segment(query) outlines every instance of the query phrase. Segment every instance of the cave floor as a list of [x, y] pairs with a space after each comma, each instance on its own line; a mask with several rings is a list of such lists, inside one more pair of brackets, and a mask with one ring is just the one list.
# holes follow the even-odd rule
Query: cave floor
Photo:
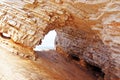
[[23, 58], [16, 55], [13, 55], [13, 53], [9, 52], [10, 51], [2, 47], [0, 47], [0, 80], [98, 80], [98, 78], [90, 71], [86, 69], [82, 66], [81, 66], [74, 61], [72, 60], [67, 59], [60, 54], [55, 51], [56, 50], [42, 51], [36, 51], [36, 52], [38, 56], [37, 60], [35, 61]]

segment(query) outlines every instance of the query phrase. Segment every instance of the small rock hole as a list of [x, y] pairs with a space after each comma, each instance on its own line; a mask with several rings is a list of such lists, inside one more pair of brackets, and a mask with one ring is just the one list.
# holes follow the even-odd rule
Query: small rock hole
[[69, 55], [71, 59], [76, 61], [80, 61], [80, 59], [77, 55], [73, 54], [71, 54]]
[[5, 33], [0, 33], [3, 38], [7, 39], [11, 39], [9, 34]]

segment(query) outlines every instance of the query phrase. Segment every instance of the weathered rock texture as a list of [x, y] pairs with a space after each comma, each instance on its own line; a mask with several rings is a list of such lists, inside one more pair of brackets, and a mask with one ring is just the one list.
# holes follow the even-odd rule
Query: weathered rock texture
[[119, 80], [120, 78], [119, 79], [120, 71], [120, 65], [119, 61], [120, 55], [118, 52], [113, 51], [110, 47], [110, 46], [104, 44], [101, 39], [100, 39], [98, 35], [89, 33], [86, 32], [75, 28], [70, 27], [67, 27], [57, 30], [56, 45], [57, 48], [55, 49], [59, 52], [61, 52], [68, 56], [70, 55], [71, 56], [75, 56], [86, 61], [90, 64], [91, 64], [100, 68], [102, 68], [102, 70], [105, 74], [105, 76], [106, 80]]
[[[120, 31], [120, 2], [117, 0], [109, 1], [109, 0], [98, 2], [82, 1], [81, 0], [77, 1], [73, 1], [74, 3], [74, 10], [73, 8], [69, 9], [74, 12], [72, 13], [76, 13], [75, 18], [74, 16], [75, 23], [74, 27], [73, 25], [64, 27], [65, 28], [56, 29], [57, 33], [56, 42], [57, 51], [59, 52], [61, 49], [63, 53], [68, 53], [68, 55], [75, 55], [93, 65], [100, 67], [105, 74], [105, 79], [108, 80], [120, 80], [120, 49], [119, 51], [120, 47], [120, 35], [119, 37]], [[80, 18], [83, 17], [84, 15], [84, 18]], [[83, 15], [82, 13], [83, 11]]]
[[55, 51], [46, 51], [36, 52], [37, 55], [38, 53], [38, 59], [35, 61], [34, 61], [17, 56], [12, 54], [9, 50], [9, 48], [7, 48], [7, 49], [0, 46], [0, 80], [85, 80], [96, 80], [97, 78], [88, 71], [81, 68], [81, 66], [77, 65], [73, 62], [72, 61], [70, 62], [66, 61], [66, 59]]
[[[105, 74], [106, 79], [110, 80], [115, 80], [120, 79], [120, 64], [119, 60], [120, 56], [120, 52], [119, 48], [120, 42], [120, 11], [120, 1], [118, 0], [86, 0], [34, 0], [1, 0], [0, 3], [0, 32], [9, 34], [14, 44], [15, 43], [20, 46], [18, 48], [14, 48], [18, 51], [18, 53], [21, 48], [27, 48], [27, 49], [32, 51], [33, 48], [37, 45], [41, 43], [41, 41], [47, 32], [55, 28], [58, 34], [58, 35], [56, 43], [58, 43], [56, 45], [61, 48], [64, 52], [71, 54], [76, 54], [84, 59], [88, 62], [92, 64], [100, 67], [104, 71], [106, 75]], [[24, 49], [22, 53], [26, 53], [24, 51]]]
[[63, 10], [54, 4], [47, 1], [44, 4], [44, 1], [38, 2], [34, 2], [34, 0], [29, 1], [27, 0], [21, 1], [23, 0], [2, 0], [4, 1], [0, 1], [0, 30], [3, 34], [3, 32], [9, 34], [12, 40], [14, 40], [14, 42], [19, 43], [25, 46], [32, 47], [32, 49], [36, 45], [40, 44], [40, 40], [43, 39], [44, 35], [49, 31], [55, 27], [59, 27], [65, 25], [65, 21], [69, 20], [68, 19], [68, 15], [66, 11], [64, 10]]

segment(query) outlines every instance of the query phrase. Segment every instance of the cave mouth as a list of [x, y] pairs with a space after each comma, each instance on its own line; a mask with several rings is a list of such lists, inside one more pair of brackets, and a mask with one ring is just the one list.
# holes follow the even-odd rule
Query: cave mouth
[[[45, 36], [43, 40], [42, 39], [42, 43], [34, 48], [35, 51], [41, 51], [54, 49], [53, 50], [55, 49], [55, 38], [57, 34], [55, 30], [53, 30], [51, 31], [46, 35]], [[89, 63], [88, 64], [85, 60], [85, 62], [87, 65], [86, 64], [87, 68], [88, 72], [89, 71], [99, 79], [102, 80], [104, 79], [105, 74], [102, 70], [102, 69], [96, 66], [92, 65]], [[78, 55], [72, 54], [70, 54], [69, 57], [71, 59], [78, 62], [81, 60]]]
[[55, 42], [56, 32], [57, 31], [53, 30], [51, 31], [46, 35], [45, 36], [43, 40], [42, 39], [42, 43], [34, 48], [35, 51], [39, 51], [46, 50], [55, 49], [55, 44], [54, 46]]

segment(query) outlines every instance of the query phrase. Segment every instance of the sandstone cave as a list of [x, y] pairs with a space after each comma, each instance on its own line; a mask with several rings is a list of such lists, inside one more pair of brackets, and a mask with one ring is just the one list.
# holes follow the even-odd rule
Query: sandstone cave
[[[0, 80], [120, 80], [120, 41], [120, 0], [0, 0]], [[56, 32], [55, 43], [55, 50], [39, 51], [34, 50], [35, 47], [42, 44], [42, 41], [48, 33], [53, 30], [57, 31]]]

